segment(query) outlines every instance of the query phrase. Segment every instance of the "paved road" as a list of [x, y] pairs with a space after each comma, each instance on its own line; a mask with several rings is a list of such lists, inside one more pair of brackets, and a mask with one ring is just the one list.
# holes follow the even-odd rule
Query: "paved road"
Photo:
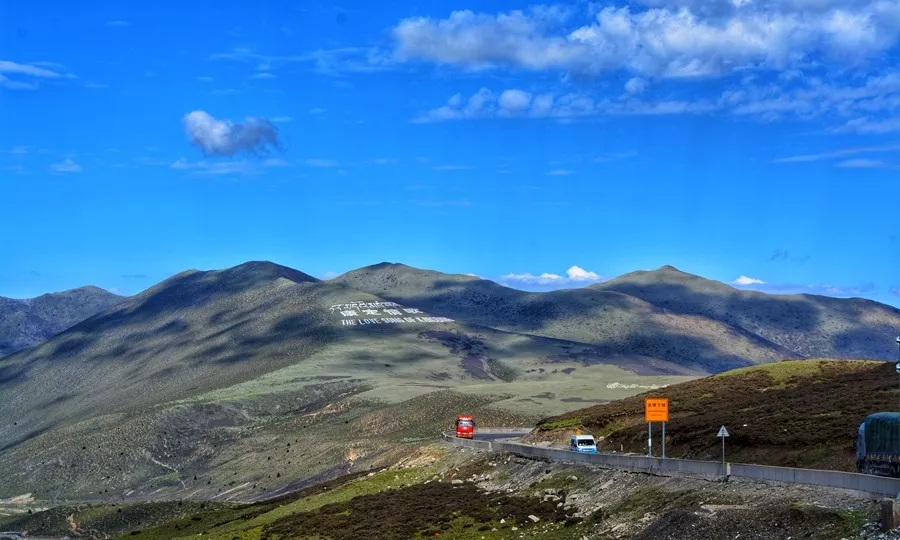
[[[511, 429], [489, 429], [491, 428], [479, 429], [476, 428], [475, 439], [478, 440], [486, 440], [493, 441], [507, 439], [517, 439], [530, 433], [533, 428]], [[448, 430], [447, 434], [453, 436], [456, 432]]]

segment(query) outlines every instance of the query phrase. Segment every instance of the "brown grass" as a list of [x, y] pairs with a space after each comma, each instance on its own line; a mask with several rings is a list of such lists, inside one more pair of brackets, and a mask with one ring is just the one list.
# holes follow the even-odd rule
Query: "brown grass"
[[436, 536], [452, 527], [454, 521], [460, 518], [471, 518], [477, 528], [487, 530], [502, 518], [524, 529], [533, 524], [527, 517], [534, 514], [543, 521], [562, 522], [569, 518], [565, 511], [550, 502], [543, 502], [539, 499], [484, 492], [472, 484], [456, 485], [436, 482], [356, 497], [345, 502], [326, 505], [316, 510], [287, 516], [266, 527], [262, 535], [284, 538], [316, 537], [353, 540], [361, 538], [378, 539], [414, 538], [417, 533], [423, 536]]
[[[892, 363], [847, 361], [819, 361], [803, 360], [744, 370], [734, 374], [721, 375], [675, 385], [611, 403], [575, 411], [542, 421], [535, 436], [541, 438], [561, 437], [566, 429], [541, 429], [575, 422], [591, 433], [609, 433], [599, 444], [599, 449], [645, 453], [647, 427], [643, 415], [644, 397], [669, 397], [670, 420], [667, 424], [667, 456], [691, 459], [719, 459], [721, 446], [716, 434], [720, 426], [725, 425], [730, 435], [726, 442], [726, 453], [729, 461], [844, 470], [854, 470], [853, 447], [858, 424], [871, 412], [896, 409], [898, 400], [897, 377]], [[658, 440], [660, 428], [656, 424], [653, 437]], [[659, 442], [654, 442], [655, 454], [659, 452]]]

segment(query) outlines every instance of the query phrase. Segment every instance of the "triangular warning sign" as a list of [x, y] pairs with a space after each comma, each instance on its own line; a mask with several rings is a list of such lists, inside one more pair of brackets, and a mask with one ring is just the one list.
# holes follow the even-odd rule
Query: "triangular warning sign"
[[721, 438], [728, 437], [729, 437], [729, 434], [727, 430], [723, 424], [718, 432], [717, 437]]

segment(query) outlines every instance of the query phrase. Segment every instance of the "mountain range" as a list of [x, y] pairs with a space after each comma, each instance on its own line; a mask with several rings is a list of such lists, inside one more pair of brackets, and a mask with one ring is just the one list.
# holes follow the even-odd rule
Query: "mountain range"
[[44, 341], [83, 320], [123, 301], [124, 297], [117, 295], [96, 287], [87, 286], [62, 292], [46, 294], [31, 299], [15, 299], [0, 297], [0, 357], [4, 356]]
[[[870, 301], [805, 295], [779, 296], [743, 291], [668, 267], [628, 274], [599, 285], [541, 293], [518, 291], [472, 276], [444, 274], [388, 262], [366, 267], [326, 281], [271, 262], [249, 262], [226, 270], [182, 272], [128, 299], [109, 295], [110, 305], [46, 340], [0, 359], [0, 477], [6, 478], [2, 497], [32, 491], [91, 499], [113, 492], [133, 497], [168, 496], [212, 497], [239, 484], [238, 495], [252, 489], [273, 490], [286, 481], [331, 473], [396, 452], [398, 442], [422, 440], [448, 424], [459, 410], [474, 411], [480, 418], [505, 424], [526, 425], [546, 416], [733, 368], [806, 357], [894, 359], [896, 352], [893, 336], [900, 324], [900, 310]], [[286, 453], [271, 455], [273, 440], [293, 444]]]

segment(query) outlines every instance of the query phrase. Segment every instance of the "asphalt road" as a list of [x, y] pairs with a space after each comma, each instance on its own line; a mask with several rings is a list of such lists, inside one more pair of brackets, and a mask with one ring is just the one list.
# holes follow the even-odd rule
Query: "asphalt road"
[[[480, 430], [476, 429], [474, 440], [489, 440], [491, 441], [507, 439], [517, 439], [530, 433], [533, 428], [514, 429], [502, 430], [494, 430], [488, 429]], [[454, 432], [449, 432], [450, 436], [454, 435]]]

